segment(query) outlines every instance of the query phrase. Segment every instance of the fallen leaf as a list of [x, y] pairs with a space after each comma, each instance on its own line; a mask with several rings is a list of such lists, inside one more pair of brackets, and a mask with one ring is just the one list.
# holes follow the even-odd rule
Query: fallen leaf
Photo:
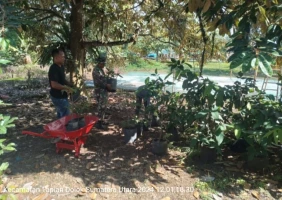
[[32, 187], [33, 182], [30, 182], [25, 184], [24, 183], [23, 188], [31, 189]]
[[44, 194], [41, 194], [33, 198], [32, 200], [43, 200], [47, 198], [48, 196], [48, 194], [46, 193], [42, 193]]
[[90, 169], [92, 167], [92, 163], [91, 162], [87, 163], [86, 168], [86, 169]]
[[135, 180], [134, 183], [136, 187], [137, 185], [138, 189], [140, 185], [139, 181]]
[[84, 181], [80, 178], [77, 178], [75, 179], [77, 183], [82, 183]]
[[223, 199], [215, 194], [212, 194], [213, 198], [216, 200], [221, 200]]
[[161, 200], [170, 200], [170, 197], [165, 197]]
[[97, 188], [102, 188], [104, 186], [102, 184], [98, 182], [96, 185]]
[[244, 189], [250, 190], [249, 189], [251, 188], [251, 184], [247, 183], [244, 183], [244, 187], [243, 185]]
[[82, 193], [86, 193], [87, 192], [86, 188], [82, 188], [81, 191]]
[[154, 184], [153, 184], [150, 185], [155, 189], [155, 191], [159, 192], [158, 191], [157, 185], [156, 187]]
[[199, 199], [200, 195], [198, 191], [196, 189], [193, 194], [193, 196], [197, 199]]
[[256, 199], [260, 199], [260, 195], [258, 191], [252, 191], [251, 193]]
[[222, 193], [218, 193], [216, 194], [220, 197], [223, 197], [223, 194]]
[[77, 195], [80, 196], [84, 196], [86, 194], [80, 191]]
[[56, 164], [58, 165], [54, 166], [55, 169], [59, 169], [61, 166], [61, 164]]
[[97, 196], [98, 195], [94, 192], [89, 195], [89, 196], [91, 200], [95, 200]]
[[157, 170], [155, 172], [158, 174], [164, 175], [164, 173]]

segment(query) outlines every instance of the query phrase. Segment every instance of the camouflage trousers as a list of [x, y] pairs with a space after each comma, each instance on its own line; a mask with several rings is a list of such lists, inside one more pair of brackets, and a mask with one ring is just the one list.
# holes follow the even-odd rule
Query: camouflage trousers
[[102, 119], [103, 121], [104, 117], [106, 111], [108, 100], [108, 91], [107, 91], [103, 89], [94, 89], [94, 95], [98, 104], [98, 116], [101, 121]]

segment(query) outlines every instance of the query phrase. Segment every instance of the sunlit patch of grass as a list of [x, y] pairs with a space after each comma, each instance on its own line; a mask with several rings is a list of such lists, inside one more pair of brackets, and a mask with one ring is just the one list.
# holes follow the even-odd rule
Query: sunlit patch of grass
[[25, 79], [20, 77], [15, 77], [17, 78], [9, 78], [0, 80], [0, 82], [3, 81], [25, 81]]
[[166, 63], [159, 62], [154, 60], [145, 59], [139, 58], [141, 59], [137, 59], [137, 61], [133, 63], [128, 63], [125, 68], [125, 71], [147, 71], [154, 72], [155, 69], [157, 69], [161, 71], [165, 71], [165, 72], [169, 70], [168, 64]]

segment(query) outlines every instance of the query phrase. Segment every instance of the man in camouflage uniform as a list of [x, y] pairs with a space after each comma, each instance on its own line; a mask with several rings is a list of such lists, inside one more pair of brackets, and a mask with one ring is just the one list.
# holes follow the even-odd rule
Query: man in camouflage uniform
[[138, 87], [136, 91], [136, 108], [135, 113], [138, 117], [141, 109], [142, 104], [142, 100], [145, 108], [146, 109], [150, 104], [150, 99], [153, 95], [152, 96], [150, 92], [146, 87], [146, 85], [141, 85], [143, 86]]
[[94, 83], [94, 95], [98, 103], [98, 114], [99, 120], [96, 125], [96, 128], [100, 129], [104, 129], [104, 127], [102, 125], [105, 113], [108, 100], [108, 90], [110, 90], [110, 86], [108, 83], [107, 85], [107, 81], [104, 70], [102, 69], [105, 67], [106, 59], [105, 57], [99, 57], [97, 60], [98, 63], [93, 70], [92, 75]]

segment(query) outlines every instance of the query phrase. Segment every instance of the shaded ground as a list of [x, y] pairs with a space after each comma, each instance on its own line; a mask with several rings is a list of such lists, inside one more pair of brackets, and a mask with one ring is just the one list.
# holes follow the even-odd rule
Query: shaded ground
[[[54, 108], [47, 95], [47, 89], [46, 85], [36, 92], [36, 98], [26, 95], [22, 97], [15, 89], [10, 93], [13, 106], [1, 108], [0, 113], [17, 116], [16, 127], [9, 129], [6, 138], [9, 142], [14, 142], [17, 146], [17, 151], [5, 154], [1, 160], [9, 162], [10, 166], [4, 177], [4, 184], [0, 184], [0, 192], [4, 187], [13, 188], [25, 188], [35, 193], [13, 193], [20, 199], [27, 197], [41, 199], [149, 199], [173, 199], [177, 200], [184, 199], [194, 199], [198, 198], [207, 199], [276, 199], [281, 198], [281, 186], [278, 181], [274, 181], [273, 177], [280, 174], [280, 171], [273, 170], [273, 176], [269, 173], [261, 174], [250, 173], [244, 170], [233, 157], [226, 156], [221, 163], [205, 165], [201, 164], [192, 164], [184, 165], [185, 153], [181, 152], [175, 148], [170, 149], [168, 155], [161, 157], [151, 154], [151, 142], [158, 133], [158, 128], [151, 129], [147, 132], [132, 145], [125, 145], [119, 124], [124, 120], [133, 115], [133, 108], [130, 102], [134, 102], [133, 93], [120, 92], [110, 95], [109, 108], [110, 114], [108, 118], [109, 130], [101, 131], [94, 128], [90, 132], [85, 145], [81, 150], [81, 155], [78, 159], [74, 157], [74, 153], [66, 150], [57, 155], [55, 149], [55, 144], [49, 140], [20, 134], [24, 130], [31, 130], [39, 133], [43, 131], [42, 126], [56, 120]], [[214, 190], [208, 189], [206, 183], [198, 180], [203, 176], [215, 177]], [[251, 182], [234, 185], [230, 183], [231, 178], [236, 180], [246, 175]], [[259, 181], [268, 184], [268, 188], [260, 189], [259, 185], [254, 184]], [[96, 102], [92, 101], [92, 108], [88, 111], [94, 114]], [[31, 93], [28, 89], [25, 93]]]

